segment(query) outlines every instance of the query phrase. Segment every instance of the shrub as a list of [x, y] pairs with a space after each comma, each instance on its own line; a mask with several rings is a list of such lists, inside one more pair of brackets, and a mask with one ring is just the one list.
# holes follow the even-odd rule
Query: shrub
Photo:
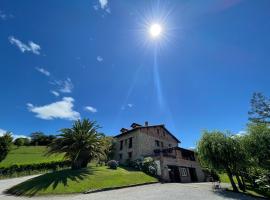
[[206, 181], [220, 181], [220, 178], [217, 172], [215, 171], [217, 170], [206, 168], [204, 168], [203, 171], [204, 172]]
[[56, 170], [60, 168], [69, 167], [71, 163], [70, 161], [54, 161], [52, 162], [44, 163], [28, 164], [16, 165], [12, 165], [8, 167], [4, 167], [0, 168], [0, 175], [9, 176], [13, 174], [22, 172], [41, 171], [52, 170]]
[[150, 157], [146, 157], [142, 159], [138, 159], [133, 161], [128, 160], [126, 163], [127, 166], [130, 167], [131, 167], [144, 172], [150, 175], [155, 176], [157, 175], [157, 164], [156, 164], [154, 159]]
[[118, 165], [118, 162], [114, 160], [110, 160], [110, 162], [109, 160], [107, 164], [110, 169], [117, 169]]
[[154, 160], [154, 159], [150, 157], [147, 157], [143, 159], [142, 165], [142, 169], [145, 173], [155, 176], [157, 175], [157, 165]]

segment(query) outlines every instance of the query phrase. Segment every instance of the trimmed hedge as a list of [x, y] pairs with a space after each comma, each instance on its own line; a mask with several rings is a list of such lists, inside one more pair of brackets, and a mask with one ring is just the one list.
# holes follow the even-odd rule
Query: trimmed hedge
[[70, 167], [71, 163], [70, 161], [51, 161], [53, 162], [44, 163], [28, 164], [16, 165], [12, 165], [8, 167], [1, 167], [0, 170], [0, 175], [7, 176], [11, 175], [15, 173], [19, 173], [29, 171], [27, 172], [36, 171], [55, 170], [59, 169], [60, 168]]

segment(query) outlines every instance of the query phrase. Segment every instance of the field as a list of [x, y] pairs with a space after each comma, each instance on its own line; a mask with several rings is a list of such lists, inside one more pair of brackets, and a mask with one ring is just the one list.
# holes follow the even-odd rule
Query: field
[[41, 175], [37, 177], [31, 179], [9, 189], [7, 193], [11, 194], [20, 195], [31, 196], [38, 195], [61, 194], [66, 194], [86, 192], [86, 191], [93, 190], [108, 188], [125, 186], [137, 184], [152, 183], [157, 182], [157, 179], [146, 174], [140, 171], [135, 171], [126, 169], [119, 167], [117, 170], [109, 169], [105, 166], [100, 167], [92, 166], [86, 169], [78, 170], [73, 170], [67, 169], [59, 171], [49, 173]]
[[38, 163], [56, 161], [63, 160], [63, 155], [56, 155], [50, 156], [48, 157], [44, 155], [46, 151], [46, 147], [42, 146], [25, 146], [19, 147], [13, 146], [12, 149], [7, 156], [1, 163], [0, 161], [0, 167], [7, 167], [14, 164], [20, 165], [18, 164], [27, 164]]

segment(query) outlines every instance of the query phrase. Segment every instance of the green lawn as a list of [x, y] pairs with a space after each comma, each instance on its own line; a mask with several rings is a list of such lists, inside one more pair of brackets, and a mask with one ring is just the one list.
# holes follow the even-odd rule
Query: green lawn
[[[230, 181], [229, 178], [226, 173], [221, 173], [220, 175], [219, 173], [220, 181], [223, 183], [229, 183], [230, 185]], [[237, 180], [234, 176], [233, 178], [235, 182], [236, 184], [237, 182]]]
[[[269, 193], [265, 193], [257, 189], [257, 190], [251, 187], [249, 183], [245, 183], [247, 184], [247, 187], [246, 192], [242, 192], [238, 187], [239, 191], [239, 192], [249, 195], [257, 197], [270, 197], [270, 194]], [[230, 185], [230, 181], [229, 178], [226, 173], [221, 173], [223, 174], [219, 174], [220, 180], [223, 183], [229, 183]], [[227, 189], [230, 191], [232, 191], [232, 187], [231, 186]], [[235, 177], [233, 177], [236, 184], [237, 184], [237, 181]]]
[[116, 170], [109, 169], [105, 166], [101, 167], [96, 167], [92, 166], [88, 168], [81, 170], [72, 170], [68, 169], [49, 173], [39, 176], [17, 185], [9, 189], [7, 193], [11, 194], [20, 195], [30, 196], [37, 195], [60, 194], [64, 194], [79, 193], [91, 190], [131, 185], [138, 184], [157, 182], [157, 179], [146, 174], [140, 171], [128, 170], [120, 167]]
[[6, 167], [15, 164], [28, 164], [45, 162], [58, 161], [63, 159], [63, 156], [61, 155], [55, 155], [47, 157], [43, 154], [46, 152], [46, 147], [42, 146], [25, 146], [19, 147], [13, 146], [11, 151], [10, 151], [5, 159], [1, 162], [0, 163], [0, 167]]

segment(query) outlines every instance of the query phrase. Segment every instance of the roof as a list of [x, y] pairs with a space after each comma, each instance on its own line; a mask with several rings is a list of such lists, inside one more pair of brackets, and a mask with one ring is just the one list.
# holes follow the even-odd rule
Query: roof
[[161, 125], [155, 125], [143, 126], [139, 126], [131, 129], [125, 132], [119, 134], [113, 137], [118, 138], [120, 137], [131, 133], [136, 130], [141, 129], [149, 128], [154, 127], [161, 127], [166, 130], [168, 134], [172, 136], [178, 143], [181, 143], [181, 141], [176, 138], [168, 129], [166, 129], [164, 124], [159, 124]]

